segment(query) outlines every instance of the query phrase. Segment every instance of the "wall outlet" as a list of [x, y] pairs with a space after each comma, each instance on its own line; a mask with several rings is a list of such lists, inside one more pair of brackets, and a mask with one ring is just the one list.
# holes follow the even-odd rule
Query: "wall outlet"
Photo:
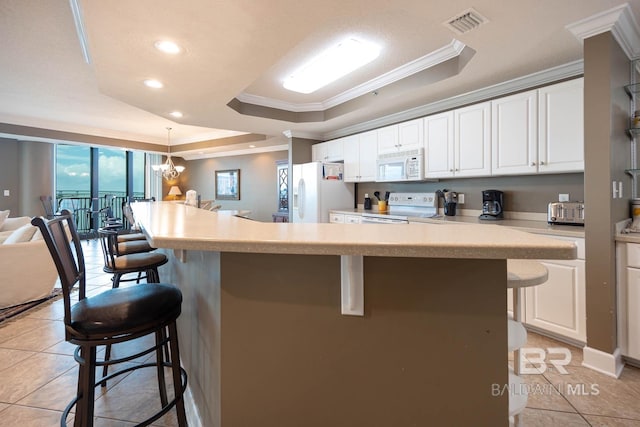
[[568, 202], [570, 200], [569, 195], [570, 194], [561, 194], [563, 193], [559, 194], [558, 201], [561, 202]]
[[10, 190], [4, 190], [4, 195], [5, 197], [9, 197], [10, 195]]
[[457, 202], [458, 204], [462, 204], [466, 203], [464, 201], [464, 194], [460, 193], [459, 192], [457, 198]]

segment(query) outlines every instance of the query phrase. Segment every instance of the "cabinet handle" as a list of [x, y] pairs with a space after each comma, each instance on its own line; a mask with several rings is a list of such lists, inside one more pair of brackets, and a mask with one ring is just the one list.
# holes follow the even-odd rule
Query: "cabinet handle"
[[453, 172], [453, 169], [450, 169], [449, 172]]
[[537, 164], [535, 162], [531, 162], [531, 166], [535, 166]]
[[542, 162], [541, 160], [540, 165], [544, 165], [545, 164], [543, 160]]

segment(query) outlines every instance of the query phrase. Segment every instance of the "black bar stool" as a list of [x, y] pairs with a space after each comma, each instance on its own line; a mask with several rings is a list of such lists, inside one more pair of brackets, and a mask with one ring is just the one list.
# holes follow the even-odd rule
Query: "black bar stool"
[[[141, 368], [156, 367], [162, 409], [137, 426], [146, 426], [157, 420], [174, 407], [176, 408], [179, 427], [187, 426], [183, 397], [187, 382], [187, 373], [180, 365], [176, 321], [181, 312], [182, 295], [179, 289], [169, 284], [140, 285], [123, 288], [114, 288], [92, 297], [86, 297], [86, 281], [83, 251], [75, 224], [69, 211], [64, 210], [59, 217], [48, 220], [42, 217], [33, 218], [32, 224], [40, 229], [58, 271], [63, 290], [65, 335], [67, 341], [78, 346], [74, 356], [79, 365], [77, 394], [63, 412], [60, 425], [65, 426], [70, 410], [76, 406], [74, 427], [93, 427], [96, 379], [95, 375], [96, 367], [114, 365], [156, 351], [156, 363], [146, 363], [119, 370], [106, 377], [105, 381], [122, 374]], [[112, 360], [98, 361], [96, 357], [96, 348], [100, 345], [110, 345], [135, 339], [152, 334], [156, 335], [155, 345], [134, 355]], [[164, 370], [164, 366], [172, 368], [174, 399], [168, 402]], [[77, 283], [79, 301], [72, 306], [70, 296]], [[171, 357], [165, 361], [162, 350], [168, 345]]]
[[[118, 288], [120, 283], [124, 281], [136, 280], [138, 284], [142, 277], [140, 273], [144, 273], [148, 283], [155, 283], [159, 282], [158, 268], [168, 262], [167, 258], [164, 254], [145, 251], [137, 252], [132, 250], [126, 251], [126, 247], [133, 248], [131, 245], [139, 242], [148, 245], [147, 241], [118, 242], [118, 233], [115, 229], [105, 228], [98, 229], [104, 260], [103, 272], [113, 274], [112, 282], [114, 288]], [[137, 279], [122, 279], [123, 276], [132, 273], [139, 273]]]

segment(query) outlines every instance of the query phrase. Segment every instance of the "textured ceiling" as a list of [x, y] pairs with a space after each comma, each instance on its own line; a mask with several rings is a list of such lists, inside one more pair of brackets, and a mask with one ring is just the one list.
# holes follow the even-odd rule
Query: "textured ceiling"
[[[164, 0], [80, 0], [92, 63], [84, 62], [68, 0], [31, 1], [3, 0], [0, 4], [0, 38], [4, 50], [0, 58], [0, 123], [48, 129], [166, 145], [166, 126], [171, 126], [174, 145], [230, 137], [244, 133], [267, 135], [259, 140], [281, 145], [284, 131], [321, 136], [352, 125], [581, 59], [583, 45], [564, 26], [624, 3], [620, 0], [561, 0], [513, 1], [477, 0], [473, 3], [460, 0], [326, 0], [322, 1], [280, 0], [184, 0], [179, 2]], [[243, 115], [227, 105], [242, 95], [298, 106], [321, 103], [452, 43], [456, 39], [474, 52], [458, 73], [427, 83], [419, 78], [410, 90], [396, 91], [393, 86], [380, 88], [380, 96], [358, 101], [357, 107], [323, 120], [302, 122]], [[376, 61], [338, 82], [307, 96], [285, 90], [280, 84], [285, 75], [331, 43], [353, 33], [382, 44], [383, 52]], [[457, 35], [442, 23], [472, 6], [490, 21], [465, 35]], [[153, 48], [153, 42], [166, 37], [179, 43], [186, 50], [177, 56], [166, 56]], [[144, 79], [153, 77], [164, 81], [165, 89], [151, 90], [141, 84]], [[640, 0], [628, 1], [636, 18], [640, 22]], [[170, 119], [169, 111], [182, 110], [183, 119]]]

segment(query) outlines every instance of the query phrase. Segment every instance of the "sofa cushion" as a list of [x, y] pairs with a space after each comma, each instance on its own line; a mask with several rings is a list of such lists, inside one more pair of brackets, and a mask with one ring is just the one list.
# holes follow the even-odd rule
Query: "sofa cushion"
[[5, 211], [0, 211], [0, 230], [2, 230], [5, 220], [7, 219], [10, 213], [10, 210], [3, 210]]
[[30, 224], [26, 224], [12, 232], [12, 234], [2, 243], [5, 245], [9, 244], [22, 243], [30, 241], [33, 237], [37, 229], [38, 228]]

